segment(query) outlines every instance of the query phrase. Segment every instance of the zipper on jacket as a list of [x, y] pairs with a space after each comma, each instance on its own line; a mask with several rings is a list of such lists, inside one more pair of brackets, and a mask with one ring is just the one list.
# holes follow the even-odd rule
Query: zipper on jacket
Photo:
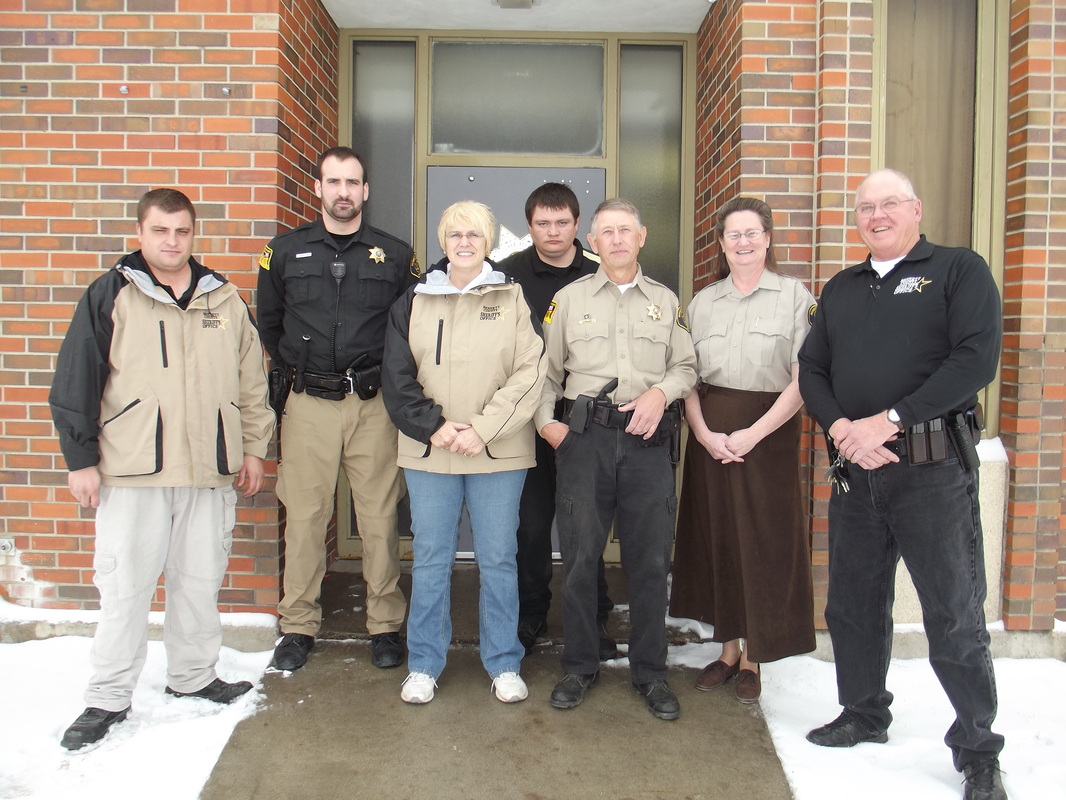
[[165, 328], [165, 324], [163, 320], [159, 321], [162, 362], [163, 368], [168, 368], [168, 359], [166, 339]]
[[436, 349], [436, 359], [435, 361], [436, 365], [441, 365], [441, 360], [442, 342], [444, 322], [443, 318], [438, 320], [438, 325]]

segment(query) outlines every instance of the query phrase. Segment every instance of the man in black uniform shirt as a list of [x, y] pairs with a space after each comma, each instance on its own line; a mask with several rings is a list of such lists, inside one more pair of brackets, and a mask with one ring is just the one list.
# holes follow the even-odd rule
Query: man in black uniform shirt
[[279, 627], [281, 636], [274, 653], [274, 667], [291, 670], [303, 666], [321, 624], [320, 590], [326, 567], [325, 535], [333, 511], [338, 469], [343, 468], [350, 484], [363, 550], [362, 569], [367, 588], [367, 624], [372, 643], [372, 664], [382, 668], [399, 666], [405, 653], [399, 634], [407, 604], [398, 584], [400, 569], [395, 507], [404, 490], [397, 462], [397, 434], [377, 393], [389, 306], [417, 279], [419, 269], [410, 245], [365, 223], [362, 206], [370, 194], [363, 160], [349, 148], [337, 146], [318, 158], [315, 191], [321, 202], [321, 218], [272, 239], [259, 260], [258, 315], [262, 339], [274, 367], [284, 370], [293, 387], [284, 402], [277, 494], [286, 507], [285, 563]]
[[965, 800], [1006, 800], [997, 762], [1004, 738], [991, 730], [998, 704], [983, 607], [986, 591], [978, 497], [976, 393], [996, 376], [1002, 324], [998, 291], [985, 261], [970, 249], [934, 246], [918, 233], [923, 207], [907, 177], [892, 169], [871, 173], [858, 188], [855, 216], [859, 233], [870, 252], [869, 259], [836, 275], [823, 289], [813, 327], [799, 354], [801, 392], [807, 407], [831, 439], [831, 458], [840, 455], [829, 507], [829, 586], [825, 616], [832, 639], [842, 715], [806, 736], [811, 743], [834, 748], [887, 740], [893, 694], [885, 689], [891, 654], [894, 575], [900, 556], [908, 567], [921, 602], [931, 664], [958, 716], [945, 735], [956, 769], [965, 773]]
[[[545, 183], [534, 190], [526, 200], [525, 214], [534, 245], [502, 260], [498, 266], [522, 285], [524, 294], [537, 319], [543, 318], [556, 292], [581, 277], [595, 273], [600, 263], [599, 257], [583, 249], [577, 237], [580, 212], [578, 199], [570, 187], [557, 183]], [[521, 498], [518, 543], [519, 617], [518, 634], [528, 656], [539, 637], [547, 631], [546, 619], [551, 600], [552, 558], [551, 534], [555, 511], [556, 471], [554, 449], [538, 436], [536, 440], [536, 466], [528, 471]], [[606, 660], [618, 657], [617, 645], [607, 628], [608, 615], [612, 609], [601, 557], [598, 569], [598, 599], [599, 659]]]

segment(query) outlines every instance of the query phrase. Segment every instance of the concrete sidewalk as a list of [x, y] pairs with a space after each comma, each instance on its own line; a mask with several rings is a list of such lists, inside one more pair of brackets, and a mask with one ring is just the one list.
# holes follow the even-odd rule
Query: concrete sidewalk
[[[668, 677], [682, 704], [682, 718], [668, 723], [652, 717], [631, 686], [628, 667], [605, 665], [598, 684], [579, 708], [560, 712], [549, 705], [549, 695], [560, 674], [558, 641], [544, 641], [523, 663], [522, 673], [531, 690], [528, 701], [508, 706], [494, 699], [476, 648], [477, 570], [461, 566], [456, 569], [453, 590], [454, 642], [434, 700], [426, 706], [404, 705], [398, 694], [407, 669], [379, 670], [370, 665], [365, 630], [358, 631], [360, 579], [331, 573], [324, 596], [330, 635], [362, 637], [319, 640], [305, 668], [288, 675], [270, 672], [264, 679], [265, 707], [236, 728], [201, 796], [206, 800], [345, 797], [383, 800], [462, 799], [568, 800], [574, 798], [665, 800], [742, 797], [752, 800], [789, 800], [791, 794], [758, 706], [740, 705], [729, 688], [707, 694], [694, 689], [695, 669], [672, 668]], [[612, 569], [611, 594], [616, 603], [625, 603], [624, 574]], [[627, 630], [625, 615], [615, 611], [610, 628], [624, 641]], [[555, 611], [549, 618], [549, 633], [558, 637], [561, 628]]]

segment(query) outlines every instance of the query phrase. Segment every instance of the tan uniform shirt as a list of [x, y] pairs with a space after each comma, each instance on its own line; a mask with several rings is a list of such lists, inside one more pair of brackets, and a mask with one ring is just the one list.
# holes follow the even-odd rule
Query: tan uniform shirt
[[662, 389], [668, 403], [687, 395], [695, 383], [695, 355], [690, 335], [684, 324], [677, 296], [664, 285], [644, 276], [639, 267], [635, 284], [623, 294], [600, 267], [593, 275], [581, 278], [557, 293], [544, 318], [545, 345], [548, 357], [547, 379], [534, 422], [538, 430], [555, 419], [554, 405], [561, 396], [572, 399], [580, 395], [596, 395], [613, 378], [618, 378], [618, 388], [609, 396], [616, 405], [630, 402], [652, 387]]
[[802, 283], [794, 278], [765, 270], [755, 289], [745, 297], [728, 276], [700, 291], [689, 305], [688, 317], [697, 356], [700, 381], [712, 385], [749, 391], [781, 392], [788, 386], [792, 377], [791, 365], [797, 361], [799, 350], [810, 328], [814, 298]]

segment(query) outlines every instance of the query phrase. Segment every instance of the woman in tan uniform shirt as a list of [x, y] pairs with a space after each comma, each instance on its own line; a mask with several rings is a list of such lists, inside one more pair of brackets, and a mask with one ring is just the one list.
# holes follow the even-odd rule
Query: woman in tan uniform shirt
[[739, 702], [755, 703], [761, 692], [759, 663], [814, 650], [813, 607], [808, 536], [801, 507], [798, 450], [801, 429], [797, 353], [810, 327], [814, 298], [798, 280], [777, 273], [772, 247], [773, 213], [762, 200], [738, 196], [721, 207], [716, 226], [720, 242], [719, 281], [698, 292], [687, 313], [698, 359], [699, 384], [685, 402], [690, 431], [679, 510], [670, 614], [713, 624], [713, 640], [723, 643], [721, 658], [706, 667], [697, 679], [697, 688], [711, 691], [736, 676], [736, 695]]

